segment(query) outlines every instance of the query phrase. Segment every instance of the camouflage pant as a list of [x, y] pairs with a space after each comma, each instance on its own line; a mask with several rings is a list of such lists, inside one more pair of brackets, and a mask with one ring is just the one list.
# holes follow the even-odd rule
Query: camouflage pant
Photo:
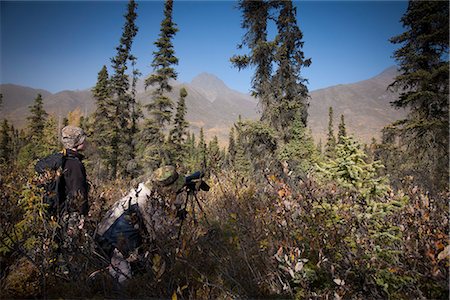
[[63, 215], [61, 225], [61, 248], [71, 251], [75, 251], [84, 245], [86, 241], [86, 236], [87, 234], [85, 228], [84, 229], [85, 221], [84, 216], [79, 214], [78, 212], [74, 212]]

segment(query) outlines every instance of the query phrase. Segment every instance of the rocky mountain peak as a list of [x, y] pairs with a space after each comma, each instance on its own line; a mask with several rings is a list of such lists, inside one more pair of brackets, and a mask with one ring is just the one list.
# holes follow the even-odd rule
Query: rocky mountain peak
[[192, 79], [191, 84], [192, 86], [203, 89], [208, 91], [215, 92], [226, 90], [230, 90], [229, 89], [221, 79], [220, 79], [216, 76], [212, 74], [203, 72], [205, 73], [198, 74], [195, 78]]

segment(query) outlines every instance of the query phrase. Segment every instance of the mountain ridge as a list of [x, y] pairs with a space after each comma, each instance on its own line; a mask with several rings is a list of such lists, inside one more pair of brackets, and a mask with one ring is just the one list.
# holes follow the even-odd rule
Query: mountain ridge
[[[396, 110], [390, 106], [389, 102], [394, 100], [398, 95], [386, 89], [397, 73], [396, 67], [392, 67], [371, 78], [353, 83], [336, 85], [326, 88], [311, 91], [308, 125], [311, 129], [316, 142], [320, 140], [325, 141], [328, 128], [328, 107], [332, 106], [334, 110], [334, 125], [336, 133], [340, 115], [344, 115], [348, 131], [368, 143], [372, 137], [379, 137], [381, 129], [386, 125], [398, 119], [403, 118], [406, 112]], [[217, 135], [223, 146], [227, 143], [229, 128], [237, 121], [239, 114], [244, 119], [259, 119], [257, 100], [249, 95], [231, 89], [219, 78], [213, 74], [203, 72], [198, 75], [189, 83], [172, 82], [173, 90], [169, 95], [176, 105], [181, 87], [185, 87], [188, 92], [186, 100], [187, 108], [187, 119], [191, 124], [190, 129], [197, 133], [203, 126], [207, 139]], [[30, 107], [38, 92], [42, 94], [46, 111], [57, 116], [66, 116], [68, 112], [78, 108], [85, 114], [91, 114], [95, 108], [95, 102], [89, 89], [76, 91], [68, 90], [52, 93], [41, 89], [37, 89], [11, 84], [1, 84], [0, 89], [4, 96], [2, 109], [0, 118], [7, 118], [17, 129], [25, 126]], [[152, 98], [152, 87], [144, 89], [144, 81], [142, 78], [138, 84], [137, 100], [144, 105], [149, 103]]]

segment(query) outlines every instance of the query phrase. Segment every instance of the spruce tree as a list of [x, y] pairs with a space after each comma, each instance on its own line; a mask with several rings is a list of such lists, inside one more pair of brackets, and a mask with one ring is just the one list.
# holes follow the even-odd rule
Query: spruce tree
[[236, 155], [235, 133], [234, 127], [231, 127], [229, 135], [228, 150], [228, 165], [233, 167], [235, 159]]
[[193, 132], [192, 134], [188, 133], [187, 137], [186, 146], [186, 155], [184, 159], [184, 165], [187, 169], [188, 171], [193, 172], [197, 170], [198, 160], [198, 153], [197, 149], [196, 142], [195, 134]]
[[44, 109], [43, 104], [42, 94], [38, 94], [32, 106], [29, 106], [31, 115], [27, 117], [28, 123], [28, 133], [32, 141], [39, 144], [42, 140], [46, 121], [48, 114]]
[[11, 161], [16, 161], [20, 150], [24, 145], [25, 144], [24, 137], [23, 139], [24, 134], [19, 132], [19, 130], [15, 129], [13, 125], [11, 125], [9, 134], [11, 138]]
[[132, 67], [132, 75], [130, 107], [131, 109], [131, 121], [130, 136], [131, 150], [134, 159], [136, 149], [137, 141], [133, 139], [136, 137], [139, 132], [139, 128], [138, 123], [139, 123], [139, 119], [143, 118], [143, 114], [141, 104], [136, 100], [138, 79], [142, 74], [136, 67], [137, 62], [137, 58], [133, 56], [130, 56], [130, 59]]
[[92, 141], [93, 145], [97, 148], [97, 152], [105, 168], [108, 169], [113, 163], [113, 159], [112, 161], [113, 154], [110, 142], [113, 136], [114, 128], [114, 118], [112, 112], [111, 90], [108, 72], [106, 66], [103, 66], [98, 75], [96, 86], [91, 90], [96, 103], [96, 109], [93, 115]]
[[[277, 68], [272, 80], [272, 86], [273, 102], [270, 111], [269, 123], [280, 132], [286, 131], [290, 126], [293, 120], [299, 115], [305, 127], [307, 126], [308, 106], [308, 90], [305, 84], [306, 80], [301, 75], [302, 68], [307, 67], [311, 64], [311, 60], [305, 58], [302, 48], [304, 43], [302, 40], [303, 35], [297, 24], [296, 17], [296, 9], [291, 1], [282, 0], [284, 1], [273, 1], [273, 5], [280, 10], [276, 23], [278, 32], [275, 40], [276, 44], [276, 50], [274, 58]], [[284, 135], [284, 142], [288, 142]]]
[[52, 115], [47, 118], [44, 129], [43, 134], [43, 145], [45, 149], [45, 154], [50, 154], [59, 150], [60, 150], [61, 145], [59, 139], [58, 127], [56, 118]]
[[[449, 44], [449, 1], [410, 1], [406, 12], [401, 21], [407, 30], [403, 33], [390, 39], [392, 43], [402, 45], [393, 54], [399, 64], [400, 74], [390, 86], [401, 90], [398, 100], [391, 103], [396, 107], [410, 109], [406, 118], [393, 124], [397, 133], [406, 149], [407, 157], [414, 163], [418, 182], [425, 183], [431, 190], [448, 189], [449, 161], [448, 151], [449, 143], [449, 62], [448, 58]], [[425, 182], [431, 177], [430, 183]]]
[[33, 105], [29, 106], [30, 114], [27, 118], [28, 122], [27, 127], [26, 137], [23, 138], [25, 142], [18, 155], [19, 165], [23, 167], [30, 167], [33, 160], [40, 158], [48, 154], [46, 150], [44, 139], [44, 131], [48, 114], [43, 107], [43, 100], [41, 94], [38, 94]]
[[338, 144], [336, 147], [336, 154], [334, 158], [325, 163], [322, 163], [318, 168], [319, 172], [326, 177], [333, 180], [342, 187], [352, 189], [360, 193], [363, 197], [368, 198], [381, 195], [387, 191], [387, 179], [383, 176], [379, 176], [379, 169], [384, 167], [377, 161], [370, 163], [366, 163], [366, 155], [361, 149], [361, 144], [351, 136], [342, 138], [342, 144]]
[[252, 78], [252, 95], [258, 99], [261, 106], [262, 114], [262, 119], [266, 119], [266, 115], [270, 110], [270, 82], [272, 74], [272, 70], [274, 47], [274, 42], [269, 40], [267, 29], [270, 16], [270, 1], [262, 0], [263, 1], [244, 0], [240, 0], [238, 6], [242, 13], [243, 20], [240, 26], [247, 31], [243, 38], [242, 44], [237, 47], [241, 48], [245, 45], [250, 49], [250, 53], [245, 55], [234, 55], [230, 60], [234, 66], [240, 70], [246, 68], [251, 67], [255, 67], [255, 72]]
[[333, 120], [333, 108], [329, 106], [329, 115], [328, 130], [327, 141], [325, 147], [325, 156], [328, 158], [333, 158], [335, 153], [336, 141], [336, 139], [334, 135]]
[[250, 174], [252, 170], [252, 162], [249, 157], [248, 153], [245, 148], [244, 144], [244, 140], [243, 138], [240, 130], [237, 131], [236, 146], [236, 151], [233, 169], [243, 178], [247, 178]]
[[[255, 71], [252, 81], [253, 95], [258, 98], [262, 113], [262, 120], [267, 122], [281, 133], [287, 128], [296, 115], [300, 114], [303, 122], [306, 127], [308, 105], [307, 101], [308, 91], [304, 84], [306, 80], [300, 76], [301, 68], [309, 66], [312, 61], [305, 59], [301, 48], [303, 47], [302, 34], [296, 22], [296, 11], [291, 1], [258, 1], [244, 0], [239, 2], [239, 7], [243, 14], [242, 28], [247, 30], [240, 47], [246, 45], [250, 50], [250, 54], [244, 55], [236, 55], [231, 58], [232, 64], [240, 69], [254, 66]], [[277, 32], [275, 40], [269, 42], [267, 30], [269, 20], [276, 20]], [[274, 16], [272, 12], [279, 12], [278, 17]], [[273, 74], [273, 66], [278, 67]]]
[[180, 91], [179, 99], [177, 103], [177, 107], [176, 112], [173, 123], [173, 127], [170, 132], [171, 152], [173, 152], [172, 156], [174, 160], [173, 163], [179, 164], [183, 161], [185, 154], [185, 139], [188, 134], [187, 130], [189, 123], [185, 120], [186, 112], [186, 106], [185, 99], [187, 95], [187, 92], [185, 88], [181, 88]]
[[206, 171], [208, 166], [207, 163], [207, 148], [204, 133], [203, 127], [201, 128], [200, 129], [200, 133], [198, 145], [197, 147], [198, 151], [198, 160], [199, 166], [198, 166], [201, 170]]
[[[177, 79], [177, 74], [173, 66], [178, 64], [178, 59], [176, 58], [172, 40], [178, 30], [175, 23], [172, 21], [173, 5], [173, 0], [166, 0], [164, 10], [164, 18], [161, 24], [159, 39], [154, 43], [158, 51], [153, 52], [154, 57], [151, 65], [155, 72], [145, 80], [145, 86], [156, 86], [152, 96], [152, 102], [146, 106], [149, 113], [149, 119], [146, 123], [144, 128], [148, 143], [153, 143], [153, 145], [147, 145], [147, 151], [154, 153], [150, 155], [155, 158], [157, 166], [164, 160], [168, 160], [168, 154], [164, 153], [164, 149], [155, 145], [161, 145], [165, 143], [165, 140], [163, 132], [166, 126], [171, 122], [173, 102], [167, 95], [173, 89], [169, 81]], [[158, 151], [154, 151], [156, 148]]]
[[12, 154], [12, 138], [10, 134], [10, 129], [8, 121], [4, 119], [1, 126], [0, 131], [0, 165], [3, 163], [8, 164], [11, 160]]
[[212, 174], [217, 174], [222, 164], [222, 159], [223, 159], [218, 140], [217, 136], [214, 136], [212, 140], [209, 142], [208, 149], [208, 162], [209, 170], [214, 173]]
[[111, 156], [109, 160], [111, 167], [111, 173], [114, 178], [119, 175], [124, 176], [129, 176], [128, 162], [132, 161], [134, 157], [132, 146], [130, 142], [131, 129], [131, 107], [134, 100], [129, 92], [130, 86], [128, 73], [126, 73], [130, 59], [134, 57], [131, 54], [131, 49], [134, 37], [137, 33], [138, 29], [135, 24], [135, 20], [137, 16], [136, 11], [137, 5], [134, 0], [130, 0], [127, 7], [127, 13], [124, 17], [126, 19], [119, 45], [116, 49], [117, 53], [115, 57], [111, 59], [112, 65], [114, 72], [110, 80], [112, 97], [113, 117], [113, 129], [111, 133], [110, 145], [111, 151]]
[[317, 151], [320, 156], [322, 156], [323, 152], [322, 154], [323, 149], [322, 140], [323, 139], [319, 139], [319, 141], [316, 147]]
[[318, 160], [318, 153], [311, 134], [304, 125], [299, 115], [297, 119], [293, 120], [288, 133], [288, 142], [281, 146], [278, 152], [278, 157], [280, 161], [287, 163], [290, 171], [295, 171], [297, 175], [306, 175], [307, 172], [311, 170]]
[[340, 123], [338, 127], [338, 144], [342, 144], [343, 140], [342, 138], [347, 136], [346, 130], [345, 119], [344, 121], [344, 116], [345, 115], [341, 114]]

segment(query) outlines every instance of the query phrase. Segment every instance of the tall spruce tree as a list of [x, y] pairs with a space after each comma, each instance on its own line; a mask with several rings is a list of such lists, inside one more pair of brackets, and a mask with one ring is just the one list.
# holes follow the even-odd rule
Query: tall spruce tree
[[228, 151], [228, 157], [227, 155], [228, 161], [228, 165], [233, 167], [235, 159], [236, 155], [236, 149], [235, 136], [235, 132], [234, 127], [231, 127], [229, 134]]
[[346, 128], [344, 116], [345, 115], [341, 114], [340, 122], [338, 128], [338, 144], [342, 144], [343, 142], [343, 137], [347, 137]]
[[307, 129], [304, 125], [299, 115], [297, 118], [293, 120], [288, 133], [288, 142], [280, 146], [278, 152], [278, 158], [282, 161], [287, 163], [287, 167], [298, 175], [306, 175], [311, 170], [318, 160], [319, 155], [311, 133]]
[[[238, 3], [243, 15], [242, 28], [247, 30], [240, 47], [246, 45], [250, 50], [250, 54], [244, 55], [236, 55], [231, 58], [233, 65], [239, 68], [256, 67], [252, 82], [253, 95], [258, 98], [262, 113], [262, 120], [267, 122], [281, 132], [290, 125], [294, 116], [300, 114], [303, 122], [306, 127], [308, 105], [307, 100], [308, 90], [304, 84], [305, 80], [300, 75], [301, 68], [309, 66], [311, 61], [305, 58], [301, 48], [303, 47], [302, 34], [296, 22], [296, 10], [293, 6], [291, 1], [259, 1], [243, 0]], [[268, 22], [271, 18], [276, 20], [277, 34], [275, 40], [269, 41], [267, 32]], [[274, 11], [279, 13], [277, 17], [273, 15]], [[278, 67], [273, 74], [273, 66]]]
[[176, 113], [174, 119], [173, 123], [173, 127], [170, 132], [171, 153], [173, 151], [173, 163], [179, 164], [183, 161], [185, 154], [185, 146], [186, 138], [188, 134], [187, 129], [189, 125], [185, 118], [186, 114], [186, 106], [185, 99], [188, 95], [186, 90], [184, 87], [180, 89], [179, 99], [177, 103]]
[[207, 147], [205, 139], [203, 127], [199, 129], [201, 130], [200, 131], [199, 140], [197, 148], [198, 152], [198, 158], [199, 168], [204, 171], [207, 170], [208, 165], [207, 164]]
[[270, 110], [270, 91], [274, 50], [275, 42], [268, 40], [268, 21], [270, 17], [270, 1], [262, 0], [263, 1], [244, 0], [240, 0], [238, 6], [242, 13], [242, 20], [241, 27], [247, 31], [243, 38], [242, 43], [237, 48], [242, 48], [245, 44], [249, 49], [251, 53], [244, 55], [235, 55], [230, 59], [233, 65], [240, 70], [244, 68], [255, 67], [255, 72], [252, 78], [252, 95], [259, 99], [259, 103], [262, 111], [262, 119], [265, 119]]
[[18, 155], [18, 159], [19, 165], [25, 167], [29, 167], [31, 166], [30, 162], [36, 159], [44, 156], [48, 154], [46, 150], [44, 135], [44, 131], [46, 123], [48, 117], [48, 113], [44, 110], [43, 105], [43, 100], [41, 94], [38, 94], [35, 100], [33, 105], [29, 106], [30, 114], [27, 118], [28, 122], [27, 127], [26, 137], [24, 137], [24, 146], [20, 148], [20, 152]]
[[96, 109], [93, 116], [92, 138], [92, 142], [98, 150], [97, 152], [106, 169], [106, 170], [113, 165], [113, 152], [110, 143], [114, 129], [114, 118], [112, 113], [111, 90], [108, 72], [106, 66], [103, 66], [99, 73], [96, 86], [91, 90], [96, 103]]
[[11, 147], [11, 161], [16, 161], [20, 150], [24, 145], [23, 133], [22, 135], [19, 131], [20, 130], [15, 129], [13, 125], [10, 126]]
[[217, 174], [217, 173], [220, 168], [222, 164], [223, 159], [218, 140], [217, 136], [214, 136], [212, 140], [210, 140], [208, 147], [208, 163], [209, 169], [213, 174]]
[[4, 119], [0, 128], [0, 166], [3, 162], [4, 163], [6, 164], [10, 162], [12, 155], [12, 138], [10, 134], [10, 129], [8, 121]]
[[111, 173], [113, 178], [119, 175], [124, 176], [130, 175], [127, 167], [128, 163], [133, 160], [134, 156], [132, 146], [130, 142], [131, 137], [131, 107], [134, 100], [129, 90], [130, 88], [129, 76], [127, 72], [129, 60], [134, 57], [131, 54], [131, 48], [138, 29], [135, 24], [135, 20], [137, 16], [136, 11], [137, 5], [134, 0], [130, 0], [127, 7], [127, 13], [125, 16], [125, 23], [119, 45], [116, 49], [118, 54], [111, 60], [114, 73], [110, 80], [111, 91], [113, 100], [112, 104], [113, 108], [113, 128], [110, 141], [110, 145], [112, 153], [109, 161], [111, 168]]
[[250, 160], [248, 151], [246, 151], [245, 143], [243, 133], [243, 127], [244, 125], [241, 119], [241, 116], [239, 116], [238, 122], [234, 125], [236, 129], [236, 151], [233, 168], [242, 178], [247, 178], [250, 174], [252, 170], [252, 161]]
[[402, 45], [393, 54], [399, 65], [401, 73], [390, 86], [401, 90], [398, 100], [391, 103], [396, 107], [410, 109], [406, 118], [393, 124], [402, 143], [406, 147], [407, 159], [412, 161], [419, 182], [426, 182], [429, 178], [428, 187], [433, 190], [448, 188], [449, 171], [448, 167], [449, 127], [449, 34], [449, 1], [410, 1], [406, 12], [401, 21], [407, 30], [403, 33], [390, 39], [392, 43]]
[[334, 134], [333, 119], [333, 108], [329, 106], [329, 117], [328, 128], [327, 141], [325, 147], [325, 156], [329, 158], [334, 158], [335, 152], [336, 143], [336, 139]]
[[29, 136], [34, 143], [40, 144], [43, 138], [45, 125], [48, 114], [44, 109], [42, 95], [38, 94], [32, 106], [29, 106], [31, 115], [27, 117], [28, 123], [28, 132]]
[[197, 150], [195, 134], [193, 133], [188, 133], [188, 137], [186, 143], [186, 148], [187, 146], [186, 152], [186, 156], [184, 161], [184, 165], [188, 171], [192, 172], [196, 170], [197, 170], [198, 153]]
[[145, 81], [145, 86], [155, 86], [152, 102], [146, 106], [149, 113], [149, 120], [146, 122], [144, 130], [145, 130], [146, 142], [154, 145], [146, 145], [147, 151], [156, 165], [159, 165], [163, 160], [168, 160], [168, 156], [164, 149], [159, 145], [164, 145], [165, 141], [163, 131], [170, 122], [172, 115], [173, 101], [167, 95], [172, 89], [170, 82], [171, 79], [176, 80], [177, 74], [173, 66], [179, 64], [173, 47], [172, 40], [178, 30], [175, 23], [172, 21], [173, 5], [173, 0], [166, 0], [164, 8], [164, 18], [161, 24], [160, 32], [158, 40], [154, 43], [158, 50], [153, 53], [154, 57], [151, 65], [155, 71]]
[[307, 80], [301, 77], [301, 72], [302, 68], [307, 67], [311, 64], [311, 59], [306, 59], [302, 50], [303, 44], [303, 35], [297, 24], [296, 17], [296, 9], [291, 1], [282, 0], [284, 1], [273, 1], [274, 7], [280, 10], [276, 23], [278, 32], [275, 40], [276, 44], [276, 51], [274, 61], [277, 65], [277, 69], [272, 79], [272, 86], [273, 102], [270, 111], [269, 123], [280, 132], [284, 132], [284, 142], [289, 142], [285, 139], [287, 135], [286, 131], [299, 114], [305, 128], [307, 124], [308, 108], [308, 90], [305, 84]]
[[49, 154], [54, 152], [60, 150], [60, 142], [59, 137], [58, 126], [56, 118], [52, 115], [51, 115], [47, 118], [43, 132], [43, 145], [46, 153], [44, 154]]

